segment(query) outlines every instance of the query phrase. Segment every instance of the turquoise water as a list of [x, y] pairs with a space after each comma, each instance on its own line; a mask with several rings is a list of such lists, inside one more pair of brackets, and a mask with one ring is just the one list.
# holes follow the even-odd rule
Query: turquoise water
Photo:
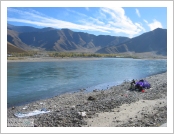
[[33, 101], [47, 98], [62, 94], [68, 92], [74, 92], [78, 91], [83, 88], [87, 89], [87, 91], [91, 91], [95, 89], [106, 89], [111, 86], [120, 84], [125, 80], [139, 79], [145, 77], [167, 71], [167, 60], [145, 60], [141, 59], [119, 58], [100, 58], [102, 59], [92, 60], [67, 61], [49, 62], [21, 62], [7, 63], [7, 97], [8, 107], [16, 105], [19, 105]]

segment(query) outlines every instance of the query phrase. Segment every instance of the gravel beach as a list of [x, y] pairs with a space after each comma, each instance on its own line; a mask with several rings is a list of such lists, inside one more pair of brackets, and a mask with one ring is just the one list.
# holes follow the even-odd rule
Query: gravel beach
[[18, 112], [25, 113], [30, 112], [36, 110], [45, 109], [51, 111], [48, 113], [41, 114], [28, 117], [24, 117], [21, 119], [34, 119], [34, 126], [37, 127], [158, 127], [167, 122], [167, 72], [155, 75], [143, 79], [148, 81], [151, 85], [151, 89], [145, 89], [145, 92], [129, 91], [130, 81], [125, 81], [121, 84], [117, 86], [112, 87], [106, 90], [95, 90], [92, 92], [86, 92], [85, 89], [78, 92], [73, 93], [69, 93], [57, 96], [49, 99], [36, 101], [22, 106], [11, 107], [7, 109], [7, 119], [14, 118], [19, 118], [13, 115]]

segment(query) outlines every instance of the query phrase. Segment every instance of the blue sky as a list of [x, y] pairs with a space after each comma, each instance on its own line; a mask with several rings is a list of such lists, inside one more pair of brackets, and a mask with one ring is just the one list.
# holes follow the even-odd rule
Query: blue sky
[[7, 23], [10, 24], [20, 26], [31, 26], [39, 28], [47, 27], [51, 27], [59, 29], [63, 28], [67, 28], [76, 31], [86, 32], [91, 34], [100, 35], [124, 36], [129, 37], [134, 37], [146, 32], [153, 30], [157, 28], [162, 28], [167, 29], [167, 7], [24, 7], [7, 7]]

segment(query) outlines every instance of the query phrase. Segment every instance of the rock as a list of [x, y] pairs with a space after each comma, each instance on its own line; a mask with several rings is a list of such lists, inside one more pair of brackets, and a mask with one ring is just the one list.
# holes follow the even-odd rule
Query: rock
[[25, 107], [23, 107], [24, 110], [28, 108], [26, 105]]
[[127, 121], [130, 123], [133, 123], [133, 121], [131, 120]]
[[73, 107], [71, 107], [71, 110], [75, 110], [75, 108]]
[[98, 90], [96, 89], [94, 89], [93, 92], [98, 92]]
[[86, 89], [83, 88], [79, 90], [82, 92], [86, 90]]
[[155, 123], [151, 122], [149, 123], [153, 125]]
[[87, 116], [86, 115], [86, 112], [85, 111], [83, 112], [78, 112], [79, 115], [83, 117]]
[[88, 118], [92, 118], [91, 114], [90, 116], [89, 114]]
[[147, 123], [146, 122], [145, 126], [151, 126], [153, 124]]
[[91, 96], [90, 97], [89, 95], [88, 100], [95, 100], [97, 99]]

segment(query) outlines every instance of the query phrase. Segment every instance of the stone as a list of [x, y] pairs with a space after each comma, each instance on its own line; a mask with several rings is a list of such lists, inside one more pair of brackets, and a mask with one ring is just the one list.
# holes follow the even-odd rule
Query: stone
[[85, 111], [83, 112], [78, 112], [79, 115], [83, 117], [87, 116], [86, 115], [86, 112]]
[[94, 89], [93, 92], [98, 92], [98, 90], [96, 89]]
[[95, 100], [97, 99], [91, 96], [90, 97], [89, 95], [88, 100]]

